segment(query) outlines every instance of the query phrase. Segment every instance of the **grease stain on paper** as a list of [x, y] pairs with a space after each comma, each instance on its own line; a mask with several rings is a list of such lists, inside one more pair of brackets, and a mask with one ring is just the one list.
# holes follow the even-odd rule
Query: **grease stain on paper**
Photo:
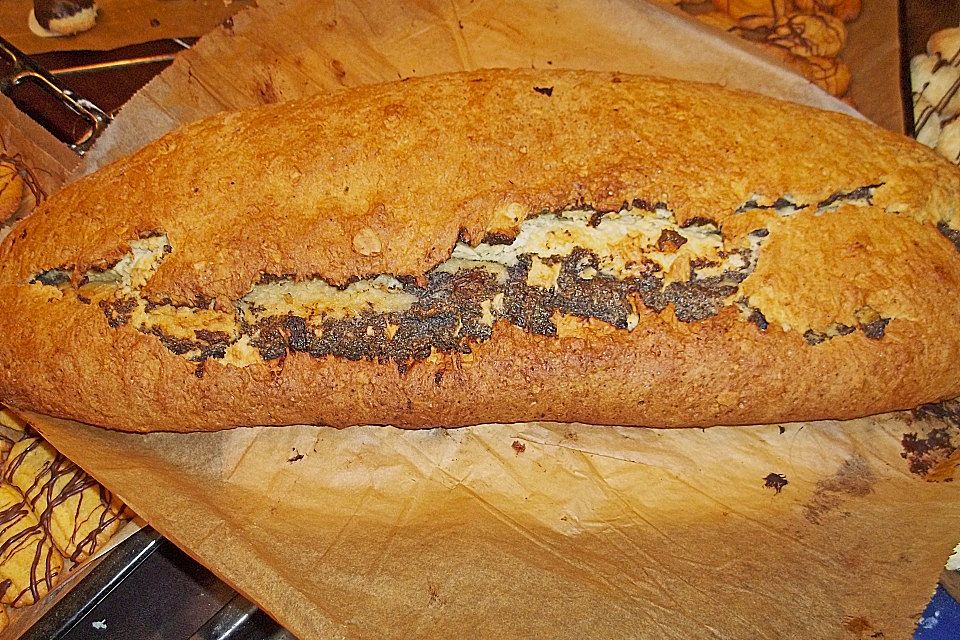
[[878, 479], [866, 459], [859, 455], [855, 455], [843, 461], [837, 471], [828, 478], [818, 481], [812, 497], [804, 506], [803, 516], [811, 523], [819, 525], [827, 515], [836, 509], [849, 497], [863, 497], [873, 492], [873, 486]]
[[851, 618], [847, 617], [844, 622], [844, 629], [859, 638], [881, 639], [885, 637], [883, 631], [877, 630], [865, 617], [855, 617]]

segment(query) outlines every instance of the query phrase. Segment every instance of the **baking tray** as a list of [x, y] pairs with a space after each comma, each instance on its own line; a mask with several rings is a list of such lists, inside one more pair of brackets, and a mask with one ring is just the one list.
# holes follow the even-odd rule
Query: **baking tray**
[[150, 527], [145, 527], [116, 547], [84, 579], [80, 581], [32, 627], [22, 636], [20, 640], [102, 640], [106, 638], [146, 640], [150, 639], [229, 640], [285, 640], [294, 638], [254, 605], [235, 592]]

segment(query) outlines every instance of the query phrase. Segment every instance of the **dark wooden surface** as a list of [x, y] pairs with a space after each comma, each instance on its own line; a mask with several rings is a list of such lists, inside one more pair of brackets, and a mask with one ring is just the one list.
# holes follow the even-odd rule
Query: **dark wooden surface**
[[[931, 34], [943, 28], [960, 26], [960, 0], [905, 0], [903, 14], [904, 28], [902, 32], [902, 45], [908, 59], [919, 53], [925, 52], [927, 40]], [[863, 0], [867, 1], [885, 1], [883, 0]]]

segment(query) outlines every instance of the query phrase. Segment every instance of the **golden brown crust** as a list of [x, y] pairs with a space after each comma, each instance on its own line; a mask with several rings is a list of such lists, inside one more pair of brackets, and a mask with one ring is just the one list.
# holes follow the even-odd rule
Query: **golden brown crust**
[[[206, 429], [243, 424], [388, 423], [411, 427], [539, 420], [666, 426], [738, 424], [865, 415], [960, 395], [960, 252], [942, 230], [960, 229], [960, 173], [917, 144], [847, 117], [703, 85], [587, 72], [484, 71], [381, 85], [202, 121], [163, 138], [131, 157], [65, 188], [13, 231], [0, 250], [0, 398], [12, 405], [121, 429]], [[679, 322], [670, 307], [659, 313], [644, 308], [633, 331], [616, 330], [596, 320], [566, 319], [563, 337], [538, 336], [499, 319], [491, 339], [474, 345], [473, 354], [438, 354], [409, 365], [292, 353], [280, 360], [238, 367], [207, 359], [198, 378], [196, 366], [128, 325], [111, 328], [100, 309], [70, 297], [51, 303], [49, 288], [26, 284], [43, 270], [68, 267], [77, 279], [89, 268], [115, 260], [143, 233], [164, 232], [173, 248], [144, 289], [151, 301], [190, 305], [205, 299], [227, 309], [265, 274], [320, 277], [336, 285], [377, 274], [420, 276], [448, 257], [459, 236], [475, 245], [510, 213], [516, 218], [584, 203], [605, 211], [635, 200], [666, 203], [680, 223], [700, 216], [717, 221], [725, 237], [742, 237], [762, 224], [770, 230], [756, 268], [739, 289], [771, 322], [766, 330], [743, 320], [733, 306], [698, 322]], [[858, 331], [811, 345], [802, 333], [834, 323], [854, 326], [865, 307], [890, 319], [880, 340]], [[774, 201], [782, 196], [809, 206], [791, 216], [741, 206], [751, 200]], [[879, 184], [857, 204], [829, 198]]]

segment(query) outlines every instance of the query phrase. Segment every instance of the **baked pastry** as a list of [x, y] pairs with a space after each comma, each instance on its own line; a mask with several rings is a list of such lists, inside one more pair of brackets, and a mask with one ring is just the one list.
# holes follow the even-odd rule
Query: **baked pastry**
[[35, 35], [46, 37], [54, 37], [77, 34], [88, 30], [95, 26], [98, 12], [98, 7], [94, 0], [33, 0], [34, 7], [28, 18], [28, 25]]
[[20, 205], [23, 196], [24, 186], [24, 182], [15, 166], [11, 163], [0, 161], [0, 224], [16, 212]]
[[943, 124], [942, 128], [936, 143], [936, 148], [937, 152], [954, 164], [960, 164], [960, 118], [955, 118]]
[[5, 461], [7, 458], [13, 446], [14, 441], [3, 434], [0, 434], [0, 461]]
[[782, 47], [794, 55], [803, 58], [815, 57], [836, 58], [846, 43], [847, 31], [843, 21], [829, 14], [805, 14], [799, 13], [780, 18], [772, 25], [772, 31], [766, 39], [769, 44]]
[[30, 425], [14, 412], [0, 405], [0, 425], [14, 433], [24, 433], [30, 429]]
[[938, 31], [931, 36], [927, 44], [927, 55], [920, 54], [911, 59], [911, 82], [913, 89], [914, 115], [914, 133], [917, 140], [931, 147], [954, 164], [960, 164], [960, 75], [960, 27]]
[[840, 97], [846, 93], [851, 79], [850, 69], [838, 56], [846, 43], [847, 29], [844, 23], [856, 18], [860, 10], [860, 0], [711, 0], [716, 11], [703, 12], [700, 5], [682, 5], [698, 20], [732, 33], [753, 43], [832, 95]]
[[852, 78], [849, 66], [840, 59], [815, 56], [803, 57], [792, 54], [789, 50], [781, 46], [764, 42], [758, 45], [763, 50], [795, 69], [799, 73], [818, 86], [832, 95], [841, 96], [847, 92]]
[[847, 418], [960, 397], [960, 172], [924, 146], [852, 118], [706, 85], [614, 74], [563, 71], [479, 71], [391, 83], [210, 118], [186, 127], [50, 197], [0, 245], [0, 400], [19, 407], [125, 430], [193, 430], [257, 424], [391, 424], [407, 427], [543, 420], [669, 427]]
[[960, 27], [954, 27], [935, 32], [928, 40], [926, 50], [928, 55], [932, 57], [937, 58], [953, 66], [960, 66]]
[[60, 553], [74, 562], [80, 562], [92, 555], [111, 538], [122, 523], [124, 507], [112, 494], [41, 438], [27, 437], [15, 443], [3, 467], [3, 480], [19, 489]]
[[960, 68], [955, 67], [936, 57], [931, 57], [924, 54], [918, 54], [911, 59], [911, 77], [913, 93], [920, 95], [933, 105], [938, 114], [943, 118], [950, 118], [960, 114]]
[[0, 481], [0, 603], [16, 607], [30, 605], [42, 598], [59, 582], [63, 568], [62, 559], [24, 498], [16, 488]]
[[713, 0], [714, 7], [718, 10], [728, 14], [733, 18], [738, 20], [747, 17], [760, 15], [781, 16], [786, 14], [789, 8], [787, 0]]
[[915, 136], [918, 142], [932, 148], [936, 147], [942, 131], [942, 126], [940, 118], [932, 104], [919, 93], [912, 93]]
[[861, 0], [793, 0], [793, 3], [798, 10], [809, 13], [831, 14], [835, 17], [847, 22], [857, 18], [861, 9]]

